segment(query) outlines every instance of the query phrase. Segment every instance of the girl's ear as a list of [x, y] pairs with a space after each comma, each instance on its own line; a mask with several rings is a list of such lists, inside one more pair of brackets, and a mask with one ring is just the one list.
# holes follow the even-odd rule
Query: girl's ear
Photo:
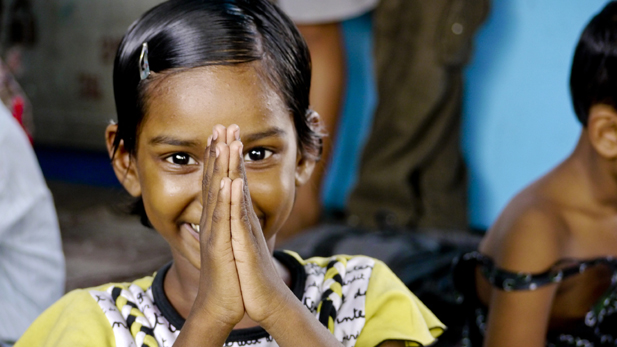
[[[316, 160], [307, 158], [309, 157], [303, 155], [300, 149], [298, 149], [297, 160], [297, 165], [296, 169], [295, 182], [296, 186], [301, 186], [308, 182], [315, 168]], [[321, 116], [315, 111], [311, 109], [309, 109], [306, 116], [310, 127], [314, 132], [319, 133], [323, 133], [323, 124], [321, 120]]]
[[297, 159], [298, 157], [296, 168], [295, 178], [295, 182], [296, 186], [301, 186], [305, 184], [310, 178], [316, 165], [316, 161], [303, 156], [300, 150], [298, 150]]
[[591, 107], [589, 114], [587, 128], [590, 141], [597, 153], [608, 159], [617, 159], [617, 112], [613, 107], [602, 104], [598, 104]]
[[134, 197], [139, 197], [141, 194], [141, 190], [139, 176], [134, 164], [132, 156], [126, 149], [122, 140], [120, 142], [114, 152], [114, 148], [113, 144], [117, 133], [118, 124], [110, 124], [106, 129], [105, 135], [107, 147], [113, 169], [118, 179], [127, 191]]

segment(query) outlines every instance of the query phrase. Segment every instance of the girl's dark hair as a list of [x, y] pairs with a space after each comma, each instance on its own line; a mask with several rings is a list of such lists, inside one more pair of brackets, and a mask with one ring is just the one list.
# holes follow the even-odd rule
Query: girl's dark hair
[[596, 104], [605, 104], [617, 108], [617, 1], [611, 1], [589, 23], [582, 33], [574, 54], [570, 79], [570, 90], [575, 112], [580, 122], [586, 127], [590, 108]]
[[[148, 44], [148, 61], [153, 75], [170, 70], [175, 71], [214, 65], [237, 65], [259, 61], [259, 67], [286, 105], [293, 119], [298, 138], [299, 147], [303, 156], [318, 160], [321, 153], [321, 135], [319, 120], [309, 108], [309, 95], [311, 75], [310, 55], [305, 42], [291, 20], [268, 0], [169, 0], [148, 11], [129, 28], [120, 45], [114, 62], [113, 83], [118, 122], [118, 129], [114, 144], [114, 151], [122, 140], [124, 146], [132, 155], [136, 155], [136, 142], [146, 109], [146, 88], [152, 77], [141, 81], [139, 63], [143, 42]], [[133, 208], [133, 212], [141, 216], [143, 225], [150, 226], [140, 197]]]

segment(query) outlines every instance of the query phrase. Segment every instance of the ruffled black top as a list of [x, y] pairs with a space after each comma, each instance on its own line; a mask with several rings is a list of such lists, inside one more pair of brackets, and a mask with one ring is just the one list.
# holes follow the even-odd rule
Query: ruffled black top
[[571, 346], [584, 347], [607, 346], [617, 346], [617, 260], [611, 256], [586, 260], [579, 260], [565, 259], [558, 262], [545, 272], [539, 273], [512, 272], [497, 267], [492, 259], [478, 252], [470, 252], [461, 257], [455, 267], [454, 278], [455, 283], [464, 296], [464, 304], [469, 317], [465, 340], [472, 346], [481, 346], [486, 326], [488, 308], [481, 303], [477, 297], [474, 278], [475, 269], [479, 268], [480, 272], [492, 286], [505, 291], [520, 291], [535, 290], [543, 286], [561, 282], [567, 278], [584, 272], [596, 266], [608, 266], [612, 272], [611, 285], [590, 309], [582, 320], [572, 330], [565, 332], [548, 332], [546, 345], [552, 347]]

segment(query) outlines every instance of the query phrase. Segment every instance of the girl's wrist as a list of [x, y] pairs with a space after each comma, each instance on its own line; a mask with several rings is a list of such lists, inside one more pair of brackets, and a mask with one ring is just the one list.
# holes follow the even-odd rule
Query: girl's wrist
[[[191, 312], [184, 325], [178, 338], [178, 339], [174, 345], [185, 346], [220, 346], [224, 344], [227, 338], [233, 329], [234, 325], [231, 325], [215, 317], [205, 310], [196, 310]], [[177, 343], [181, 341], [183, 343]]]
[[280, 324], [283, 322], [300, 309], [306, 309], [305, 307], [289, 289], [281, 293], [278, 299], [273, 300], [271, 305], [272, 309], [270, 314], [267, 315], [264, 319], [259, 322], [260, 325], [271, 334], [273, 330], [280, 329], [286, 324]]
[[208, 302], [207, 298], [203, 298], [198, 294], [188, 318], [194, 317], [197, 321], [206, 321], [222, 330], [231, 332], [237, 323], [241, 320], [244, 315], [244, 313], [236, 315], [238, 317], [233, 317], [231, 311], [223, 308], [217, 310], [216, 307], [219, 306], [219, 302]]
[[[279, 346], [283, 347], [292, 346], [296, 347], [315, 346], [319, 346], [326, 347], [330, 346], [343, 347], [340, 343], [316, 318], [306, 306], [292, 294], [286, 303], [281, 305], [267, 319], [260, 323], [263, 328], [272, 336]], [[298, 331], [297, 327], [304, 327]]]

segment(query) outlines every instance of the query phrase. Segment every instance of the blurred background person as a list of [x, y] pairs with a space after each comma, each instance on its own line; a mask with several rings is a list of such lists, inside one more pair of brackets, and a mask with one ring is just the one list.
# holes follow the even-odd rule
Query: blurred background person
[[35, 318], [64, 293], [65, 267], [57, 218], [51, 194], [46, 185], [34, 153], [26, 134], [18, 122], [4, 105], [0, 103], [0, 260], [0, 323], [0, 346], [10, 346], [17, 340]]
[[275, 1], [282, 10], [286, 12], [295, 23], [308, 44], [311, 53], [312, 67], [312, 75], [310, 100], [311, 106], [321, 117], [327, 137], [323, 140], [322, 160], [318, 163], [310, 181], [299, 189], [296, 197], [296, 201], [291, 215], [277, 237], [277, 242], [281, 243], [301, 231], [318, 224], [322, 215], [322, 198], [321, 194], [324, 177], [327, 171], [336, 134], [344, 95], [346, 78], [345, 73], [345, 59], [344, 40], [341, 22], [361, 15], [372, 10], [377, 4], [378, 0], [278, 0]]
[[358, 180], [349, 198], [348, 207], [350, 213], [349, 222], [367, 227], [382, 227], [433, 228], [466, 230], [468, 226], [467, 217], [467, 174], [460, 146], [463, 91], [463, 70], [471, 54], [473, 36], [489, 12], [489, 0], [381, 0], [374, 13], [374, 45], [378, 100], [370, 135], [365, 145], [361, 160]]
[[617, 3], [611, 0], [602, 11], [593, 18], [583, 32], [574, 53], [571, 70], [570, 85], [572, 104], [581, 127], [574, 150], [565, 160], [523, 190], [513, 198], [483, 239], [478, 252], [468, 254], [458, 267], [457, 278], [469, 308], [470, 335], [472, 346], [593, 346], [614, 345], [617, 337], [615, 330], [617, 295], [617, 238], [617, 179], [615, 175], [617, 157]]
[[[65, 265], [57, 217], [52, 196], [45, 182], [32, 147], [33, 122], [29, 101], [14, 78], [10, 68], [19, 68], [19, 47], [33, 44], [35, 40], [34, 31], [34, 19], [28, 2], [19, 0], [12, 3], [8, 7], [8, 25], [2, 26], [7, 36], [5, 47], [9, 46], [9, 66], [0, 60], [0, 267], [0, 346], [11, 346], [21, 335], [35, 318], [63, 294], [65, 281]], [[0, 19], [6, 13], [4, 4], [0, 0]]]

